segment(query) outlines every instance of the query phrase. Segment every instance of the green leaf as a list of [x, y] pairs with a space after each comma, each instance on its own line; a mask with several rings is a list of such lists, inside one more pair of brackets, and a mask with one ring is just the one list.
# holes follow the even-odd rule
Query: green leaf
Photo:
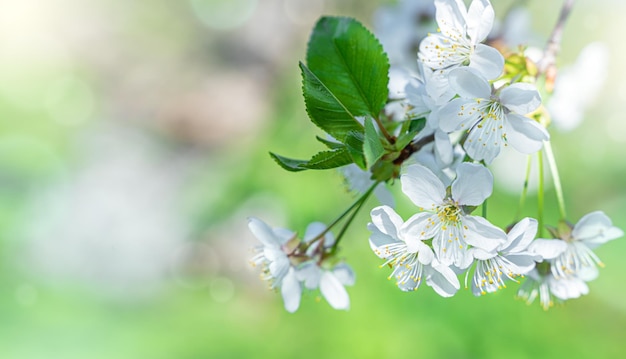
[[313, 123], [341, 142], [345, 142], [346, 134], [351, 131], [363, 132], [363, 128], [361, 124], [355, 120], [354, 116], [334, 95], [304, 64], [300, 63], [303, 79], [303, 91], [307, 112]]
[[330, 149], [337, 149], [345, 147], [344, 144], [333, 141], [327, 140], [322, 138], [318, 136], [316, 136], [316, 139], [320, 142], [327, 146]]
[[302, 167], [310, 169], [329, 169], [339, 167], [350, 164], [353, 162], [347, 150], [344, 148], [331, 151], [326, 151], [320, 152], [314, 156], [312, 158], [308, 163], [299, 165]]
[[410, 143], [415, 137], [425, 126], [426, 122], [426, 118], [418, 118], [420, 119], [411, 120], [408, 124], [408, 128], [407, 132], [399, 136], [396, 142], [396, 148], [400, 150]]
[[293, 159], [278, 155], [270, 152], [270, 156], [283, 168], [292, 172], [296, 172], [308, 169], [330, 169], [347, 165], [353, 163], [353, 159], [345, 146], [344, 147], [329, 151], [323, 151], [316, 154], [309, 160], [303, 160]]
[[386, 103], [388, 96], [388, 83], [389, 61], [380, 43], [373, 34], [355, 19], [343, 17], [322, 17], [315, 26], [308, 44], [307, 55], [307, 66], [346, 109], [354, 116], [362, 116], [369, 115], [376, 118]]
[[354, 163], [358, 165], [361, 169], [366, 170], [367, 168], [365, 157], [363, 152], [364, 136], [361, 132], [352, 131], [347, 134], [345, 141], [345, 146], [352, 159]]
[[365, 120], [365, 139], [363, 147], [365, 157], [367, 165], [371, 167], [382, 157], [385, 151], [383, 146], [379, 135], [373, 123], [371, 118], [367, 117]]
[[299, 166], [309, 162], [305, 160], [301, 160], [293, 159], [281, 156], [270, 152], [270, 155], [274, 161], [284, 169], [288, 171], [295, 172], [301, 171], [307, 169]]

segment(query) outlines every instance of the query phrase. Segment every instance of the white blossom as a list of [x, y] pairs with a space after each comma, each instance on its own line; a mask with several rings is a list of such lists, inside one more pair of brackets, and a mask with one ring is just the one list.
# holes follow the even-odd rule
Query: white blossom
[[438, 260], [445, 264], [452, 264], [461, 269], [467, 268], [472, 263], [472, 257], [468, 253], [469, 245], [491, 252], [506, 240], [506, 234], [500, 229], [494, 226], [482, 217], [473, 216], [468, 213], [468, 208], [478, 206], [491, 195], [493, 184], [493, 178], [490, 172], [484, 166], [468, 163], [463, 163], [457, 167], [457, 178], [452, 182], [449, 193], [445, 185], [426, 167], [419, 165], [408, 166], [405, 172], [401, 177], [402, 190], [412, 202], [427, 212], [421, 212], [411, 217], [402, 228], [401, 235], [406, 238], [433, 239], [432, 244]]
[[251, 231], [263, 245], [255, 247], [256, 254], [251, 261], [255, 266], [260, 265], [263, 267], [262, 278], [268, 281], [272, 289], [280, 288], [286, 310], [290, 312], [295, 312], [299, 307], [302, 290], [301, 286], [296, 276], [296, 271], [294, 267], [291, 263], [287, 254], [288, 249], [287, 246], [291, 239], [295, 239], [296, 234], [288, 230], [280, 228], [271, 228], [265, 223], [257, 218], [251, 217], [248, 224]]
[[535, 121], [524, 116], [538, 108], [541, 103], [540, 96], [534, 85], [526, 83], [515, 83], [505, 87], [493, 94], [492, 87], [486, 79], [471, 69], [465, 68], [459, 68], [450, 72], [449, 77], [450, 86], [461, 96], [451, 101], [440, 110], [439, 115], [441, 129], [447, 132], [462, 130], [469, 132], [464, 144], [464, 148], [470, 157], [477, 161], [482, 160], [489, 164], [499, 154], [502, 147], [510, 144], [518, 151], [527, 154], [537, 152], [543, 145], [543, 141], [549, 140], [549, 135], [545, 128]]
[[539, 261], [543, 258], [539, 255], [531, 252], [527, 249], [537, 232], [537, 220], [529, 218], [524, 218], [513, 227], [507, 235], [507, 240], [496, 248], [494, 252], [488, 252], [478, 248], [471, 249], [473, 255], [476, 260], [472, 285], [472, 293], [477, 296], [486, 294], [488, 292], [494, 292], [506, 286], [505, 281], [512, 280], [517, 282], [516, 278], [525, 274], [534, 269], [535, 265], [535, 261]]
[[613, 226], [611, 221], [602, 211], [595, 211], [582, 217], [569, 234], [565, 235], [562, 239], [567, 245], [562, 254], [555, 258], [551, 267], [553, 275], [557, 278], [562, 278], [577, 274], [582, 270], [589, 267], [595, 267], [596, 264], [603, 266], [602, 262], [593, 251], [598, 246], [609, 241], [623, 236], [623, 231], [617, 227]]
[[368, 223], [368, 228], [372, 233], [370, 237], [370, 245], [375, 254], [386, 261], [381, 267], [388, 265], [392, 267], [393, 271], [389, 277], [396, 279], [398, 287], [404, 291], [410, 291], [417, 290], [423, 281], [440, 295], [444, 297], [453, 296], [460, 287], [458, 279], [453, 271], [447, 266], [440, 263], [434, 256], [433, 250], [419, 238], [403, 235], [401, 229], [404, 223], [401, 217], [392, 209], [386, 206], [375, 207], [371, 212], [372, 223]]
[[435, 34], [429, 34], [420, 44], [419, 58], [424, 64], [433, 69], [446, 71], [457, 67], [466, 65], [476, 70], [489, 79], [494, 79], [501, 74], [504, 63], [502, 55], [495, 49], [481, 43], [488, 35], [493, 25], [495, 15], [491, 4], [486, 0], [473, 0], [468, 10], [462, 0], [435, 0], [437, 22], [440, 32]]

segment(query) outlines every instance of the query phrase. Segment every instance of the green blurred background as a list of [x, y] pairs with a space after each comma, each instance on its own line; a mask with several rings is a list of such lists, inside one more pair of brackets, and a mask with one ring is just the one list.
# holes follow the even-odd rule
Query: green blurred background
[[[246, 216], [258, 216], [269, 223], [302, 231], [311, 220], [329, 221], [353, 200], [336, 172], [285, 173], [266, 155], [269, 150], [295, 157], [305, 157], [320, 148], [313, 136], [321, 133], [307, 121], [300, 92], [298, 61], [304, 59], [309, 31], [320, 14], [353, 15], [371, 28], [375, 9], [385, 2], [322, 0], [146, 0], [142, 1], [2, 0], [0, 12], [0, 358], [158, 359], [295, 357], [302, 358], [615, 358], [626, 357], [626, 290], [624, 286], [626, 239], [619, 239], [596, 250], [607, 266], [590, 286], [590, 294], [547, 311], [514, 299], [517, 285], [479, 299], [462, 289], [455, 297], [443, 300], [426, 287], [414, 293], [399, 292], [367, 245], [366, 213], [359, 215], [343, 242], [343, 253], [357, 273], [357, 285], [348, 289], [352, 304], [349, 312], [335, 312], [313, 292], [305, 295], [298, 313], [285, 313], [280, 296], [268, 289], [248, 263], [255, 240], [247, 231]], [[623, 104], [626, 100], [626, 51], [623, 47], [625, 3], [615, 0], [579, 0], [565, 30], [561, 65], [573, 64], [583, 46], [600, 40], [609, 48], [608, 76], [581, 126], [569, 131], [552, 131], [555, 154], [560, 164], [570, 219], [574, 222], [590, 211], [603, 209], [619, 227], [626, 228], [626, 164], [623, 158], [626, 133]], [[489, 204], [490, 220], [503, 227], [512, 219], [521, 179], [505, 176], [526, 165], [510, 158], [495, 164], [496, 192]], [[535, 1], [526, 1], [533, 16], [531, 25], [540, 47], [557, 17], [560, 2]], [[552, 190], [548, 190], [547, 223], [558, 219]], [[529, 196], [526, 215], [535, 216], [536, 196]], [[495, 1], [496, 14], [504, 13], [512, 1]], [[398, 209], [406, 219], [414, 209], [404, 200]]]

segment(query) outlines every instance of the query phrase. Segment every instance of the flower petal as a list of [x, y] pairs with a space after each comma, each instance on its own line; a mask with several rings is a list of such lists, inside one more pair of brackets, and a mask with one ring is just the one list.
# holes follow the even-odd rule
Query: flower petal
[[395, 210], [388, 206], [379, 206], [372, 209], [371, 213], [372, 222], [380, 232], [389, 236], [395, 239], [399, 238], [398, 235], [398, 229], [402, 226], [404, 222], [400, 216], [395, 212]]
[[465, 29], [465, 19], [467, 15], [466, 7], [462, 0], [435, 0], [436, 14], [436, 21], [442, 33], [447, 36], [458, 35], [460, 30]]
[[508, 254], [503, 256], [517, 268], [515, 274], [519, 274], [522, 275], [527, 273], [534, 269], [537, 261], [541, 260], [539, 255], [528, 252], [523, 252], [519, 253]]
[[290, 268], [289, 273], [285, 277], [282, 283], [281, 289], [281, 293], [283, 298], [284, 304], [286, 310], [291, 313], [295, 312], [298, 308], [300, 303], [302, 290], [300, 283], [296, 277], [294, 268]]
[[327, 301], [334, 309], [341, 310], [345, 310], [349, 309], [349, 297], [347, 292], [344, 287], [341, 283], [332, 273], [328, 271], [324, 271], [321, 277], [320, 282], [320, 290], [322, 294]]
[[543, 145], [543, 141], [549, 140], [549, 135], [545, 128], [535, 121], [526, 117], [516, 114], [510, 113], [506, 115], [505, 126], [506, 141], [510, 144], [518, 151], [527, 154], [531, 154], [540, 150]]
[[501, 104], [513, 112], [521, 115], [525, 115], [536, 110], [541, 104], [541, 97], [535, 85], [527, 83], [515, 83], [505, 88], [501, 91], [499, 96]]
[[537, 220], [532, 218], [526, 217], [513, 226], [507, 235], [507, 242], [502, 245], [499, 250], [506, 253], [517, 253], [526, 250], [534, 238], [536, 234], [538, 226]]
[[486, 99], [490, 98], [491, 92], [491, 86], [487, 80], [476, 71], [467, 67], [460, 67], [450, 71], [448, 78], [449, 85], [460, 97], [470, 99]]
[[400, 238], [410, 238], [422, 240], [432, 239], [438, 231], [439, 227], [431, 225], [431, 223], [438, 220], [437, 215], [435, 214], [425, 212], [421, 212], [414, 215], [407, 220], [402, 226], [399, 231]]
[[341, 284], [346, 285], [354, 285], [356, 278], [356, 274], [348, 264], [344, 263], [340, 263], [333, 268], [332, 272], [336, 278], [340, 281]]
[[447, 133], [459, 130], [469, 130], [479, 119], [480, 111], [470, 111], [471, 108], [476, 106], [476, 101], [460, 98], [458, 98], [451, 101], [442, 107], [440, 109], [438, 113], [439, 117], [439, 128]]
[[253, 234], [264, 246], [269, 247], [279, 247], [280, 245], [279, 240], [275, 237], [274, 232], [266, 223], [255, 217], [249, 217], [248, 220], [248, 225], [250, 230]]
[[495, 15], [494, 9], [488, 0], [474, 0], [469, 6], [467, 18], [467, 34], [474, 44], [481, 42], [488, 36], [493, 26]]
[[436, 293], [443, 297], [450, 297], [454, 295], [458, 290], [460, 288], [460, 284], [458, 278], [452, 269], [442, 264], [436, 263], [432, 268], [427, 278], [427, 285], [433, 288]]
[[435, 149], [436, 153], [441, 161], [444, 165], [448, 166], [452, 163], [453, 159], [453, 148], [450, 139], [449, 135], [445, 132], [439, 129], [434, 132], [435, 144]]
[[479, 164], [464, 162], [457, 167], [457, 179], [452, 183], [451, 192], [453, 200], [461, 205], [477, 206], [483, 203], [485, 199], [491, 195], [493, 188], [493, 177], [490, 171], [485, 167]]
[[496, 78], [501, 74], [504, 67], [504, 58], [497, 50], [489, 46], [482, 44], [477, 44], [474, 51], [470, 56], [470, 62], [468, 67], [475, 70], [487, 79], [492, 80]]
[[465, 241], [472, 246], [480, 248], [486, 251], [493, 251], [506, 240], [506, 234], [499, 228], [495, 226], [482, 217], [474, 216], [463, 216], [463, 223], [467, 228], [464, 232], [466, 236]]
[[296, 276], [298, 280], [304, 283], [305, 288], [311, 290], [315, 289], [319, 287], [320, 278], [322, 273], [321, 269], [315, 262], [311, 261], [300, 266], [296, 271]]
[[602, 211], [596, 211], [585, 215], [576, 224], [572, 232], [572, 236], [577, 240], [579, 240], [591, 245], [596, 246], [609, 241], [623, 236], [623, 231], [617, 227], [613, 227], [612, 223], [609, 217], [605, 215]]
[[558, 279], [552, 278], [549, 283], [550, 292], [556, 297], [562, 300], [577, 298], [583, 295], [588, 294], [589, 290], [587, 284], [582, 280], [578, 278], [574, 277], [570, 277]]
[[442, 202], [446, 194], [446, 189], [441, 180], [428, 169], [425, 167], [417, 164], [406, 167], [405, 173], [401, 175], [401, 182], [402, 190], [414, 204], [422, 208], [431, 209]]
[[536, 239], [528, 246], [528, 251], [535, 253], [541, 256], [544, 260], [548, 260], [553, 259], [557, 257], [563, 253], [567, 248], [567, 243], [561, 240], [555, 239]]

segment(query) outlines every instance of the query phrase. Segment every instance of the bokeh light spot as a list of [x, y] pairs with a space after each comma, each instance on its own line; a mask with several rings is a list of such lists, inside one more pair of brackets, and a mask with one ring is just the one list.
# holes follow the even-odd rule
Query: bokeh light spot
[[225, 303], [229, 301], [233, 298], [234, 294], [234, 286], [233, 282], [229, 279], [224, 277], [218, 277], [213, 279], [210, 285], [210, 292], [211, 296], [216, 302], [221, 303]]
[[210, 28], [218, 30], [230, 30], [235, 29], [243, 25], [248, 21], [255, 11], [257, 6], [257, 0], [190, 0], [191, 6], [197, 18], [204, 24]]

